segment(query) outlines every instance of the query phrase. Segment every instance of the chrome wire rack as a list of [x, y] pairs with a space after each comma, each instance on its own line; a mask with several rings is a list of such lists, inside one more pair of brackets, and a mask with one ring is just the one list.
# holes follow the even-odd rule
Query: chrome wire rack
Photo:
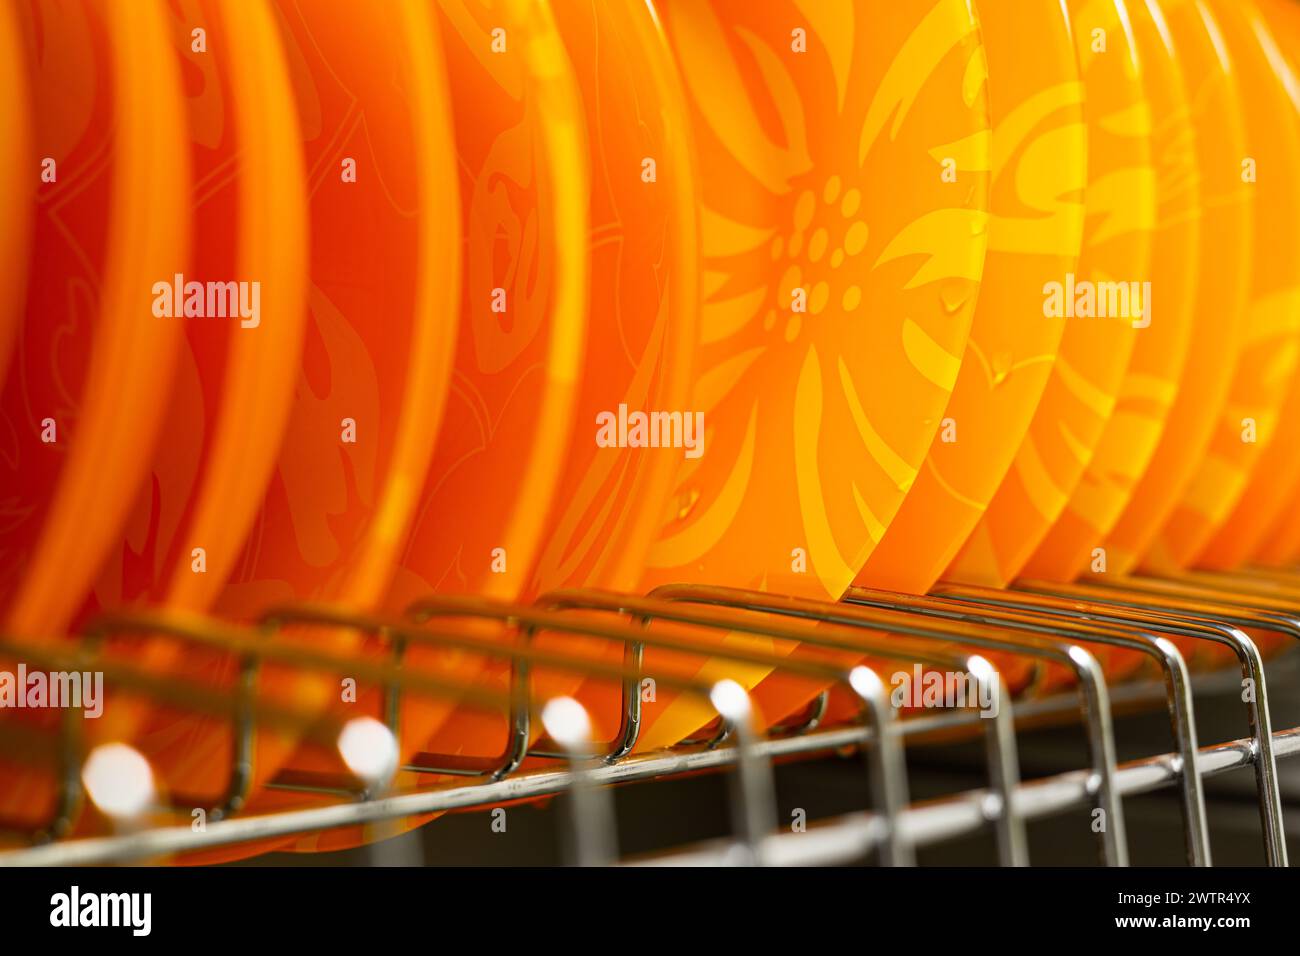
[[[1264, 632], [1300, 640], [1300, 574], [1203, 575], [1062, 586], [1028, 581], [1009, 591], [945, 585], [926, 597], [854, 588], [837, 604], [704, 585], [663, 587], [645, 597], [595, 591], [556, 591], [527, 606], [471, 597], [436, 597], [415, 603], [398, 619], [309, 604], [273, 608], [251, 627], [143, 610], [104, 616], [75, 643], [0, 642], [0, 659], [96, 671], [121, 692], [229, 722], [230, 747], [224, 794], [205, 806], [206, 826], [191, 826], [191, 802], [175, 794], [143, 824], [87, 810], [83, 719], [69, 710], [56, 732], [0, 720], [0, 738], [8, 758], [59, 781], [55, 811], [43, 826], [10, 832], [0, 851], [3, 866], [48, 866], [166, 862], [198, 851], [439, 813], [565, 795], [567, 860], [582, 865], [746, 865], [915, 864], [918, 850], [971, 834], [991, 833], [1000, 865], [1031, 864], [1025, 824], [1077, 808], [1090, 809], [1098, 860], [1113, 867], [1130, 863], [1123, 798], [1169, 787], [1177, 792], [1186, 862], [1200, 867], [1212, 864], [1204, 784], [1212, 776], [1250, 767], [1266, 863], [1287, 866], [1286, 820], [1277, 764], [1300, 753], [1300, 728], [1272, 729], [1267, 673], [1291, 666], [1290, 648], [1264, 662], [1253, 636]], [[311, 799], [283, 809], [251, 810], [257, 735], [286, 728], [335, 751], [346, 722], [259, 695], [258, 672], [265, 666], [351, 677], [380, 691], [380, 711], [370, 719], [388, 732], [397, 759], [377, 772], [340, 759], [337, 771], [282, 771], [262, 786]], [[731, 835], [627, 859], [618, 854], [613, 789], [616, 785], [727, 770]], [[778, 826], [773, 765], [792, 758], [860, 752], [866, 807], [812, 822], [796, 831]], [[420, 697], [505, 718], [500, 751], [487, 757], [417, 752], [402, 746], [402, 706]], [[239, 661], [235, 690], [224, 692], [155, 673], [102, 652], [105, 642], [123, 635], [170, 639]], [[943, 796], [914, 801], [906, 756], [912, 749], [951, 738], [983, 741], [982, 785]], [[706, 658], [825, 686], [804, 710], [776, 727], [763, 727], [750, 695], [732, 680], [704, 680], [697, 662]], [[716, 718], [703, 735], [661, 751], [636, 750], [643, 723], [643, 681], [706, 701]], [[891, 693], [890, 669], [915, 666], [965, 674], [993, 707], [900, 708]], [[1026, 727], [1077, 724], [1088, 747], [1086, 765], [1034, 779], [1021, 779], [1019, 741]], [[590, 716], [570, 697], [539, 699], [534, 683], [539, 670], [608, 682], [618, 686], [618, 730], [609, 741], [592, 741]], [[1158, 708], [1163, 701], [1172, 734], [1170, 751], [1118, 762], [1115, 712]], [[1241, 690], [1244, 736], [1202, 746], [1192, 691]], [[414, 646], [496, 660], [510, 672], [502, 689], [409, 664]], [[289, 628], [333, 628], [367, 636], [383, 652], [342, 654], [275, 639]], [[1098, 653], [1117, 649], [1141, 654], [1147, 664], [1131, 679], [1108, 683]], [[1238, 666], [1209, 671], [1197, 667], [1202, 648], [1227, 648]], [[621, 659], [571, 650], [586, 642], [622, 648]], [[796, 640], [809, 652], [791, 655], [756, 648]], [[647, 667], [647, 651], [696, 664]], [[1037, 685], [1049, 667], [1060, 673], [1054, 693]], [[853, 717], [832, 718], [836, 699], [852, 702]], [[769, 639], [767, 644], [720, 639], [738, 633]], [[1032, 686], [1013, 686], [1012, 673], [1034, 675]], [[538, 637], [564, 635], [563, 652]]]

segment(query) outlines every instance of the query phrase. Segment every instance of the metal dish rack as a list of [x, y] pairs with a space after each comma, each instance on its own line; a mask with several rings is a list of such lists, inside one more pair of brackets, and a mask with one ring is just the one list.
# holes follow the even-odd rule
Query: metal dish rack
[[[1235, 769], [1252, 768], [1266, 862], [1288, 864], [1277, 762], [1300, 754], [1300, 727], [1274, 731], [1264, 662], [1246, 631], [1259, 628], [1300, 640], [1300, 603], [1287, 596], [1300, 577], [1263, 573], [1064, 586], [1026, 582], [1011, 591], [948, 586], [924, 597], [854, 589], [836, 604], [705, 586], [671, 586], [644, 597], [593, 591], [555, 592], [526, 607], [470, 597], [430, 597], [393, 620], [314, 604], [273, 608], [252, 628], [154, 611], [120, 612], [94, 622], [78, 642], [55, 645], [0, 641], [0, 658], [103, 671], [106, 682], [132, 694], [229, 721], [232, 744], [226, 790], [200, 831], [190, 825], [187, 806], [173, 805], [171, 820], [86, 835], [80, 718], [67, 715], [57, 735], [43, 735], [0, 721], [0, 742], [15, 759], [54, 769], [60, 782], [57, 810], [46, 826], [0, 843], [0, 866], [127, 864], [267, 839], [566, 794], [568, 860], [582, 865], [745, 865], [914, 864], [917, 850], [973, 833], [992, 832], [1000, 865], [1029, 865], [1026, 823], [1082, 806], [1106, 821], [1094, 831], [1099, 861], [1115, 867], [1130, 862], [1122, 798], [1164, 788], [1177, 790], [1187, 863], [1211, 864], [1203, 780]], [[381, 721], [397, 739], [403, 699], [421, 695], [508, 717], [500, 754], [487, 757], [421, 753], [377, 779], [353, 773], [282, 773], [267, 786], [314, 793], [316, 805], [249, 814], [255, 736], [266, 728], [285, 726], [329, 744], [342, 730], [336, 720], [260, 699], [255, 689], [262, 664], [351, 676], [382, 690]], [[731, 836], [621, 860], [614, 839], [613, 785], [728, 770]], [[827, 691], [784, 726], [762, 729], [738, 683], [706, 683], [688, 671], [649, 673], [643, 665], [646, 648], [725, 660], [839, 688], [859, 705], [857, 719], [826, 724]], [[893, 705], [879, 664], [842, 666], [805, 655], [789, 657], [717, 639], [725, 631], [800, 642], [823, 651], [963, 671], [997, 695], [1000, 705], [988, 720], [971, 707], [902, 713]], [[869, 805], [857, 812], [812, 822], [803, 833], [777, 829], [773, 762], [848, 750], [863, 754]], [[240, 662], [235, 692], [224, 695], [98, 656], [104, 639], [122, 634], [159, 636], [231, 655]], [[947, 733], [983, 739], [986, 785], [922, 802], [910, 799], [905, 748]], [[1245, 736], [1208, 746], [1199, 745], [1190, 668], [1171, 637], [1229, 648], [1240, 668], [1196, 675], [1197, 689], [1253, 687], [1243, 698]], [[704, 736], [658, 752], [634, 752], [642, 721], [642, 681], [648, 676], [679, 693], [707, 700], [719, 717]], [[620, 727], [612, 740], [592, 743], [576, 703], [534, 700], [530, 673], [540, 668], [619, 684]], [[1016, 728], [1046, 721], [1078, 724], [1088, 744], [1088, 765], [1029, 781], [1020, 778]], [[418, 644], [509, 662], [508, 693], [404, 666], [405, 654]], [[1113, 710], [1159, 706], [1169, 714], [1174, 747], [1168, 752], [1117, 763]], [[338, 655], [275, 640], [281, 630], [307, 625], [357, 631], [379, 642], [384, 655]], [[1004, 676], [982, 655], [990, 651], [1037, 669], [1049, 663], [1073, 672], [1071, 687], [1058, 693], [1010, 695]], [[1092, 647], [1120, 647], [1148, 656], [1154, 677], [1108, 685]], [[534, 638], [548, 632], [622, 645], [622, 660], [543, 649]], [[459, 626], [469, 620], [496, 622], [515, 636], [505, 644]], [[392, 782], [398, 770], [432, 783], [398, 788]], [[1267, 664], [1271, 670], [1295, 656], [1289, 650]], [[668, 633], [650, 626], [663, 621], [681, 626]]]

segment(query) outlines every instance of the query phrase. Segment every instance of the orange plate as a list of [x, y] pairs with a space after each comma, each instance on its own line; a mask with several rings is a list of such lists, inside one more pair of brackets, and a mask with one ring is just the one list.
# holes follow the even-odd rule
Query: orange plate
[[[15, 368], [4, 402], [15, 445], [5, 486], [17, 521], [7, 529], [0, 592], [6, 599], [4, 629], [21, 634], [57, 634], [66, 630], [144, 475], [162, 417], [174, 359], [182, 340], [181, 323], [156, 320], [151, 313], [152, 283], [181, 269], [186, 257], [188, 156], [172, 157], [156, 144], [181, 140], [184, 128], [178, 69], [166, 42], [166, 17], [160, 5], [147, 2], [135, 31], [113, 3], [61, 18], [57, 28], [33, 22], [30, 28], [48, 43], [33, 59], [62, 79], [47, 81], [62, 102], [43, 104], [37, 112], [37, 151], [58, 161], [59, 181], [41, 185], [32, 288]], [[57, 442], [42, 441], [47, 417], [57, 431]], [[34, 88], [46, 89], [47, 79], [38, 75]]]
[[[589, 325], [573, 434], [543, 542], [544, 550], [526, 598], [555, 588], [588, 586], [624, 590], [636, 587], [686, 449], [659, 440], [673, 434], [636, 434], [636, 417], [658, 412], [676, 416], [680, 436], [689, 404], [699, 313], [698, 199], [684, 95], [662, 31], [644, 0], [610, 0], [596, 5], [556, 4], [557, 26], [575, 70], [585, 112], [591, 163]], [[620, 661], [623, 648], [545, 632], [534, 639], [539, 647]], [[598, 735], [615, 733], [618, 689], [610, 682], [595, 682], [583, 692], [601, 698], [603, 705], [587, 700]], [[582, 676], [539, 669], [533, 672], [533, 692], [538, 700], [576, 692]], [[503, 714], [488, 732], [473, 733], [498, 753], [506, 730]], [[627, 423], [627, 435], [619, 436], [620, 421]]]
[[7, 186], [5, 202], [0, 210], [0, 362], [0, 385], [4, 384], [12, 348], [21, 321], [28, 277], [27, 268], [32, 244], [34, 181], [30, 171], [37, 165], [33, 136], [32, 96], [20, 21], [13, 5], [5, 5], [0, 12], [0, 174]]
[[[382, 597], [406, 533], [436, 435], [450, 376], [459, 274], [457, 208], [448, 102], [429, 19], [410, 21], [411, 4], [403, 4], [395, 17], [354, 21], [340, 5], [295, 9], [284, 18], [287, 61], [299, 67], [278, 80], [295, 86], [311, 184], [310, 209], [299, 196], [312, 221], [311, 261], [298, 260], [295, 270], [311, 269], [310, 300], [302, 275], [281, 274], [302, 289], [296, 310], [268, 314], [265, 321], [307, 327], [305, 350], [298, 335], [283, 334], [259, 346], [240, 347], [261, 328], [235, 331], [228, 386], [246, 375], [267, 379], [269, 362], [289, 365], [269, 379], [282, 382], [277, 415], [266, 415], [276, 440], [257, 443], [234, 460], [265, 459], [268, 470], [279, 462], [257, 513], [240, 505], [255, 533], [242, 550], [201, 575], [190, 574], [188, 543], [208, 541], [198, 531], [215, 516], [212, 501], [237, 492], [238, 481], [206, 485], [180, 555], [185, 563], [164, 598], [172, 607], [201, 607], [219, 594], [218, 607], [226, 617], [249, 618], [277, 601], [317, 597], [369, 608]], [[209, 721], [178, 722], [159, 714], [147, 732], [147, 753], [190, 795], [215, 797], [224, 787], [227, 728]], [[267, 671], [260, 686], [266, 696], [318, 707], [333, 697], [336, 678], [302, 681]], [[282, 735], [263, 735], [256, 760], [259, 781], [275, 773], [289, 755], [293, 741]], [[355, 635], [315, 631], [287, 636], [341, 651], [355, 649]], [[231, 682], [235, 666], [198, 660], [186, 669], [193, 679]], [[221, 422], [243, 420], [249, 398], [228, 387]], [[302, 236], [285, 235], [288, 216], [278, 216], [280, 243], [306, 249]], [[374, 68], [374, 60], [397, 65], [398, 79]], [[356, 180], [345, 179], [345, 157], [356, 161]], [[256, 274], [275, 274], [276, 264], [267, 261]], [[230, 440], [220, 447], [227, 456], [240, 449]], [[252, 236], [241, 248], [268, 248]]]
[[[587, 310], [589, 180], [585, 123], [575, 77], [548, 5], [512, 0], [466, 3], [442, 3], [440, 29], [444, 41], [460, 170], [465, 241], [463, 291], [452, 393], [421, 498], [417, 522], [386, 603], [397, 612], [419, 597], [446, 591], [512, 599], [523, 594], [537, 574], [547, 517], [554, 503], [571, 437], [580, 426], [575, 421]], [[403, 716], [403, 743], [407, 748], [488, 753], [494, 742], [480, 720], [459, 714], [436, 736], [453, 709], [451, 702], [410, 702]], [[411, 667], [441, 660], [447, 673], [467, 680], [481, 672], [483, 662], [414, 650], [407, 654]], [[505, 668], [492, 668], [491, 679], [505, 683]]]
[[[269, 4], [250, 2], [236, 11], [221, 5], [206, 29], [223, 38], [221, 62], [230, 79], [231, 134], [241, 147], [237, 184], [238, 250], [233, 264], [236, 277], [260, 281], [260, 317], [256, 326], [229, 330], [222, 385], [223, 404], [208, 451], [203, 478], [176, 562], [159, 569], [159, 583], [167, 582], [165, 600], [179, 610], [203, 609], [227, 579], [276, 457], [291, 394], [289, 370], [297, 367], [303, 318], [306, 259], [306, 208], [298, 128], [282, 48]], [[224, 761], [211, 756], [226, 751], [227, 727], [195, 718], [177, 721], [174, 710], [150, 709], [135, 699], [112, 708], [94, 727], [95, 740], [139, 736], [142, 748], [155, 759], [163, 782], [183, 782], [187, 795], [219, 790], [227, 774]], [[175, 640], [127, 638], [109, 643], [109, 653], [119, 653], [141, 666], [231, 686], [236, 662], [213, 662], [209, 655], [196, 655]], [[198, 573], [192, 551], [194, 547], [204, 548], [207, 570]], [[178, 507], [189, 495], [183, 483], [169, 502]], [[176, 322], [228, 322], [232, 319], [188, 318]], [[231, 276], [193, 276], [194, 281], [223, 280]], [[273, 770], [277, 760], [268, 759], [258, 772]], [[184, 262], [171, 271], [183, 272]]]
[[[108, 2], [61, 17], [58, 30], [28, 20], [32, 35], [45, 44], [31, 59], [52, 72], [32, 85], [62, 101], [37, 109], [36, 151], [59, 162], [59, 181], [42, 186], [36, 232], [32, 292], [4, 407], [15, 441], [14, 454], [5, 456], [17, 469], [4, 486], [18, 522], [7, 530], [0, 589], [8, 593], [2, 625], [7, 632], [44, 638], [64, 633], [122, 523], [147, 466], [162, 418], [174, 359], [182, 340], [181, 324], [152, 316], [152, 283], [181, 269], [187, 257], [188, 153], [174, 154], [169, 145], [183, 141], [185, 127], [178, 66], [168, 45], [164, 5], [147, 1], [130, 9]], [[8, 819], [44, 819], [49, 810], [53, 781], [28, 778], [25, 785], [5, 787], [0, 814]], [[42, 442], [43, 418], [55, 419], [57, 443]]]
[[[922, 3], [666, 3], [662, 16], [688, 92], [700, 165], [704, 290], [696, 384], [690, 407], [705, 417], [703, 455], [684, 461], [671, 505], [640, 587], [685, 580], [766, 589], [799, 595], [838, 599], [879, 541], [915, 477], [942, 417], [966, 341], [985, 254], [988, 204], [989, 132], [985, 60], [972, 12], [964, 0], [930, 0]], [[679, 740], [713, 717], [706, 706], [660, 691], [647, 710], [640, 746], [650, 749]], [[712, 662], [700, 669], [704, 677], [730, 676], [752, 687], [766, 672]]]
[[[445, 3], [435, 29], [443, 41], [459, 167], [464, 248], [462, 291], [451, 392], [420, 496], [414, 526], [384, 604], [397, 612], [413, 599], [441, 591], [468, 592], [507, 598], [518, 596], [536, 572], [544, 520], [552, 503], [571, 429], [586, 310], [586, 143], [571, 72], [546, 6], [506, 1], [470, 4]], [[423, 749], [472, 753], [500, 739], [494, 723], [455, 709], [453, 701], [406, 697], [400, 719], [404, 760]], [[416, 670], [436, 665], [444, 675], [469, 680], [485, 671], [482, 660], [412, 647], [403, 665]], [[296, 850], [336, 850], [419, 822], [406, 820], [372, 833], [360, 827], [308, 835], [292, 844]], [[426, 45], [435, 26], [414, 0], [404, 6], [399, 35], [421, 34]], [[258, 808], [305, 801], [302, 793], [266, 792], [255, 802]], [[347, 712], [378, 713], [378, 689], [366, 688]], [[305, 749], [293, 758], [294, 769], [319, 769], [320, 755]], [[345, 29], [349, 13], [340, 8], [335, 28]], [[488, 668], [486, 678], [504, 682], [504, 671]]]

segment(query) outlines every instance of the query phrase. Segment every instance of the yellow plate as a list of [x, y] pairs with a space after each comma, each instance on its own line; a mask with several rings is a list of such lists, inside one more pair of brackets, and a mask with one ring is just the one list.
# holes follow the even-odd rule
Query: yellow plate
[[1163, 0], [1159, 4], [1174, 43], [1192, 113], [1195, 157], [1200, 173], [1196, 181], [1202, 218], [1199, 240], [1199, 261], [1215, 266], [1199, 270], [1196, 280], [1192, 339], [1183, 381], [1195, 384], [1178, 390], [1157, 449], [1117, 522], [1104, 541], [1108, 574], [1125, 574], [1132, 570], [1184, 493], [1204, 457], [1230, 386], [1244, 326], [1243, 305], [1249, 273], [1254, 195], [1240, 179], [1240, 165], [1244, 150], [1244, 132], [1237, 106], [1236, 80], [1217, 40], [1217, 27], [1197, 2]]
[[[1254, 559], [1265, 564], [1289, 564], [1300, 558], [1300, 483], [1287, 495], [1287, 501], [1277, 521], [1257, 550]], [[1257, 5], [1281, 42], [1293, 70], [1300, 54], [1300, 6], [1290, 0], [1260, 0]]]
[[1298, 355], [1300, 327], [1297, 266], [1290, 243], [1278, 243], [1276, 237], [1290, 235], [1297, 212], [1297, 186], [1293, 174], [1300, 162], [1289, 125], [1292, 107], [1277, 82], [1261, 49], [1251, 41], [1249, 27], [1238, 20], [1241, 8], [1234, 3], [1207, 3], [1205, 7], [1219, 25], [1219, 36], [1239, 83], [1239, 112], [1244, 118], [1245, 148], [1234, 175], [1246, 179], [1255, 196], [1251, 280], [1240, 353], [1227, 400], [1216, 423], [1210, 448], [1178, 505], [1143, 558], [1143, 567], [1159, 570], [1185, 567], [1197, 557], [1240, 499], [1267, 446], [1286, 426], [1279, 416], [1291, 386]]
[[1127, 13], [1119, 0], [1074, 0], [1068, 3], [1085, 90], [1085, 116], [1088, 127], [1087, 223], [1077, 273], [1060, 276], [1052, 286], [1043, 288], [1044, 315], [1063, 315], [1066, 325], [1060, 353], [1025, 440], [1008, 475], [945, 576], [956, 581], [1005, 585], [1015, 578], [1064, 509], [1096, 449], [1115, 406], [1137, 335], [1132, 318], [1097, 294], [1099, 283], [1141, 281], [1147, 274], [1156, 201], [1150, 142], [1151, 118]]
[[[1242, 84], [1246, 96], [1267, 97], [1272, 117], [1270, 128], [1273, 147], [1288, 172], [1280, 177], [1271, 204], [1269, 245], [1289, 273], [1289, 292], [1280, 303], [1294, 319], [1300, 309], [1300, 206], [1300, 189], [1293, 171], [1300, 167], [1300, 125], [1296, 124], [1300, 102], [1300, 81], [1254, 2], [1239, 0], [1228, 8], [1216, 5], [1230, 47], [1252, 48], [1267, 62], [1267, 71], [1256, 66], [1253, 80]], [[1278, 414], [1277, 431], [1260, 455], [1244, 491], [1227, 519], [1194, 560], [1201, 567], [1232, 568], [1249, 560], [1285, 514], [1284, 510], [1300, 478], [1300, 443], [1293, 438], [1293, 423], [1300, 419], [1300, 376], [1293, 371], [1286, 382], [1286, 397]]]
[[[1142, 294], [1145, 313], [1140, 320], [1136, 344], [1113, 412], [1093, 456], [1063, 513], [1023, 570], [1025, 576], [1068, 581], [1087, 569], [1105, 573], [1108, 564], [1102, 542], [1117, 520], [1154, 455], [1178, 390], [1200, 388], [1193, 374], [1200, 368], [1186, 363], [1192, 340], [1201, 329], [1194, 325], [1201, 211], [1194, 132], [1182, 74], [1167, 26], [1153, 0], [1128, 0], [1127, 7], [1152, 120], [1151, 146], [1156, 178], [1157, 215], [1146, 289]], [[1202, 322], [1208, 324], [1211, 318], [1201, 313]]]
[[1083, 234], [1087, 139], [1083, 116], [1083, 96], [1069, 20], [1059, 5], [992, 3], [979, 8], [981, 31], [989, 63], [989, 93], [992, 124], [992, 176], [988, 252], [970, 337], [941, 428], [907, 497], [854, 583], [863, 586], [922, 593], [936, 581], [979, 520], [1021, 445], [1056, 358], [1066, 321], [1042, 316], [1042, 285], [1075, 270]]

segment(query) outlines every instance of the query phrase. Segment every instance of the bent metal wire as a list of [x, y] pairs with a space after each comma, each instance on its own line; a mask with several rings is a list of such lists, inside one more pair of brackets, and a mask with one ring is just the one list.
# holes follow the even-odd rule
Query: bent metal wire
[[[0, 641], [0, 658], [102, 670], [108, 683], [143, 698], [230, 721], [232, 743], [226, 791], [202, 831], [178, 821], [107, 835], [70, 838], [82, 806], [80, 720], [68, 715], [57, 732], [0, 722], [6, 754], [27, 766], [53, 768], [61, 787], [55, 819], [0, 855], [0, 865], [122, 864], [265, 839], [570, 792], [567, 859], [583, 865], [616, 862], [611, 785], [733, 767], [732, 837], [662, 853], [635, 863], [808, 865], [853, 862], [875, 856], [882, 864], [911, 865], [916, 849], [984, 829], [994, 831], [1002, 864], [1028, 864], [1025, 823], [1083, 805], [1104, 810], [1110, 824], [1097, 835], [1099, 856], [1108, 866], [1128, 864], [1122, 796], [1173, 785], [1181, 788], [1188, 862], [1210, 864], [1202, 778], [1247, 766], [1255, 770], [1267, 862], [1287, 864], [1275, 762], [1300, 754], [1300, 728], [1272, 732], [1260, 654], [1239, 628], [1262, 624], [1300, 637], [1283, 579], [1280, 597], [1263, 588], [1232, 589], [1230, 581], [1182, 581], [1130, 587], [1127, 579], [1115, 587], [1029, 585], [1008, 591], [942, 586], [929, 598], [852, 589], [843, 603], [820, 602], [721, 588], [670, 585], [646, 597], [591, 591], [554, 592], [528, 607], [468, 597], [434, 597], [412, 605], [403, 619], [389, 619], [316, 604], [270, 609], [255, 630], [156, 611], [118, 614], [98, 619], [71, 652]], [[382, 720], [396, 739], [402, 697], [421, 694], [509, 717], [500, 756], [474, 761], [421, 753], [401, 770], [438, 780], [406, 790], [348, 773], [279, 775], [269, 786], [333, 796], [331, 803], [254, 814], [245, 812], [255, 737], [264, 728], [287, 728], [326, 744], [338, 741], [339, 721], [262, 701], [255, 692], [258, 668], [263, 664], [348, 675], [382, 690]], [[1004, 704], [990, 721], [971, 708], [902, 715], [889, 703], [881, 676], [868, 666], [838, 666], [718, 643], [720, 629], [801, 642], [817, 647], [968, 672], [996, 687]], [[825, 693], [795, 722], [761, 733], [745, 692], [735, 683], [711, 684], [686, 673], [645, 672], [642, 652], [648, 647], [753, 665], [847, 689], [861, 705], [857, 720], [824, 727]], [[814, 823], [799, 835], [777, 832], [771, 760], [858, 747], [867, 757], [872, 804], [860, 812]], [[1166, 634], [1227, 645], [1259, 692], [1247, 705], [1248, 737], [1199, 747], [1188, 672]], [[232, 655], [241, 662], [235, 694], [226, 695], [101, 658], [97, 649], [109, 635], [158, 635]], [[910, 803], [903, 743], [962, 728], [985, 733], [989, 783], [981, 789]], [[640, 683], [644, 677], [710, 702], [721, 728], [710, 737], [656, 752], [635, 752], [641, 721]], [[1019, 778], [1015, 725], [1046, 718], [1078, 721], [1087, 736], [1091, 766], [1025, 782]], [[620, 728], [612, 741], [592, 743], [585, 715], [577, 702], [534, 700], [530, 675], [538, 667], [620, 685]], [[1177, 743], [1174, 751], [1117, 764], [1111, 704], [1164, 701]], [[509, 661], [512, 677], [507, 693], [402, 667], [404, 648], [417, 643]], [[1068, 667], [1077, 681], [1069, 692], [1011, 702], [1000, 674], [975, 652], [983, 648]], [[387, 661], [313, 650], [273, 640], [280, 629], [306, 623], [381, 637], [391, 650]], [[1089, 645], [1111, 644], [1139, 650], [1160, 663], [1165, 679], [1108, 686]], [[623, 644], [623, 662], [616, 664], [540, 649], [531, 640], [544, 630]], [[514, 631], [512, 644], [488, 640], [454, 622], [473, 618], [493, 620]], [[653, 620], [683, 625], [669, 636], [649, 629]], [[1199, 675], [1197, 685], [1221, 684], [1234, 675]], [[781, 623], [784, 617], [814, 623], [814, 629]]]

